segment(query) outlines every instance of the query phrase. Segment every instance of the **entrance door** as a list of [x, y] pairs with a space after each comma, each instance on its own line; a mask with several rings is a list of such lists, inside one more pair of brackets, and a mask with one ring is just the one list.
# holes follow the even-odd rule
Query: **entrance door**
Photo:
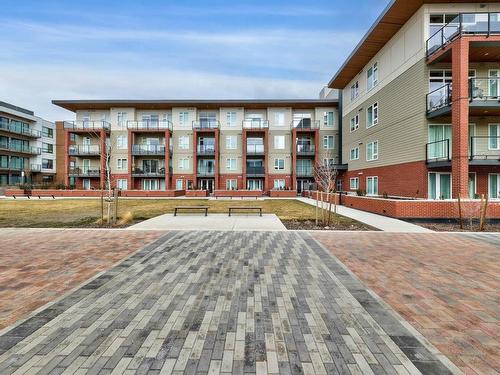
[[86, 190], [90, 190], [91, 188], [91, 184], [90, 179], [83, 179], [82, 181], [83, 189]]
[[258, 191], [262, 191], [263, 189], [263, 180], [261, 179], [248, 179], [247, 182], [247, 190]]
[[212, 179], [200, 179], [200, 189], [203, 190], [207, 190], [210, 194], [213, 193], [214, 187], [214, 180]]
[[309, 190], [310, 182], [309, 180], [302, 179], [298, 179], [300, 180], [297, 180], [297, 193], [300, 194], [304, 191], [305, 191]]

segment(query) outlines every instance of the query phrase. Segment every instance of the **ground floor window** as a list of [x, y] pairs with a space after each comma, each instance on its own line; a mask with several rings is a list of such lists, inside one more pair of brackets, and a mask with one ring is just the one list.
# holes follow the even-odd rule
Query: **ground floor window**
[[275, 179], [274, 182], [274, 189], [279, 190], [284, 190], [285, 188], [285, 180], [283, 179]]
[[451, 173], [429, 173], [428, 188], [428, 195], [429, 199], [451, 199]]
[[367, 195], [378, 195], [378, 177], [376, 176], [374, 177], [367, 177]]
[[357, 177], [353, 177], [355, 178], [350, 178], [350, 189], [353, 190], [358, 190], [359, 188], [359, 178]]
[[117, 182], [117, 188], [121, 190], [127, 190], [128, 188], [128, 180], [126, 179], [118, 179]]
[[183, 180], [181, 179], [177, 179], [176, 182], [176, 190], [182, 190], [183, 188]]
[[263, 190], [263, 183], [261, 179], [248, 179], [247, 182], [247, 190], [251, 190], [256, 191]]
[[235, 179], [230, 179], [226, 180], [226, 190], [237, 190], [237, 180]]
[[499, 199], [500, 197], [500, 174], [489, 174], [488, 181], [488, 192], [489, 198], [494, 199]]
[[143, 190], [160, 190], [160, 181], [157, 179], [144, 179], [143, 182]]
[[474, 199], [477, 197], [476, 180], [476, 173], [469, 173], [468, 185], [469, 197], [470, 199]]

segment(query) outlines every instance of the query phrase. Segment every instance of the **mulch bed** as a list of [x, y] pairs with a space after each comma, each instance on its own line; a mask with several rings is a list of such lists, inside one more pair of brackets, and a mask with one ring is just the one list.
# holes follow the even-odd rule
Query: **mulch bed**
[[[479, 232], [479, 225], [476, 223], [473, 224], [471, 229], [470, 223], [464, 223], [464, 228], [460, 229], [459, 223], [448, 222], [444, 223], [422, 222], [415, 223], [416, 224], [431, 230], [439, 232]], [[487, 224], [484, 228], [484, 232], [500, 232], [500, 224]]]
[[369, 231], [378, 230], [361, 223], [356, 222], [352, 222], [346, 223], [341, 221], [337, 222], [333, 221], [332, 222], [330, 227], [321, 226], [323, 225], [316, 226], [315, 220], [281, 220], [287, 229], [292, 230], [313, 230], [336, 231]]

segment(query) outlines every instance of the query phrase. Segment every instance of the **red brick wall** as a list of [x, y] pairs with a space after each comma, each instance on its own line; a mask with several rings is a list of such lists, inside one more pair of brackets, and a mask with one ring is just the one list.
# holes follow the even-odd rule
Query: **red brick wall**
[[293, 184], [292, 175], [286, 174], [269, 174], [268, 177], [268, 186], [264, 188], [267, 191], [272, 190], [274, 187], [274, 180], [285, 180], [285, 188], [288, 189], [293, 190]]
[[188, 197], [207, 197], [208, 195], [208, 191], [204, 190], [186, 190], [185, 192], [185, 196]]
[[271, 190], [269, 193], [270, 197], [277, 198], [296, 198], [297, 196], [297, 191], [295, 190]]
[[237, 180], [237, 187], [240, 191], [241, 190], [245, 189], [243, 175], [229, 174], [221, 174], [223, 175], [219, 175], [219, 190], [225, 190], [226, 188], [226, 181], [234, 179]]
[[216, 197], [252, 197], [261, 196], [263, 195], [261, 191], [241, 190], [215, 190], [213, 195]]
[[[32, 190], [32, 196], [41, 195], [45, 196], [49, 195], [53, 195], [56, 197], [101, 197], [101, 190], [68, 190], [46, 189], [42, 189], [38, 190]], [[121, 197], [175, 197], [182, 196], [185, 194], [184, 190], [155, 191], [133, 190], [120, 191]], [[19, 196], [23, 194], [23, 190], [17, 189], [6, 190], [6, 196]], [[109, 193], [106, 190], [105, 194]]]

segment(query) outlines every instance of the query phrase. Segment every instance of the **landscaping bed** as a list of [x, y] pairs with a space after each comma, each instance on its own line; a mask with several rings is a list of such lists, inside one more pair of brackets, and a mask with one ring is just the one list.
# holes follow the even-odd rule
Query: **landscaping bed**
[[[413, 224], [419, 225], [428, 229], [438, 232], [479, 232], [479, 224], [476, 223], [471, 227], [469, 223], [464, 223], [463, 229], [460, 229], [459, 223], [453, 222], [417, 222]], [[500, 232], [500, 223], [490, 223], [485, 225], [484, 232]]]
[[316, 226], [315, 220], [281, 220], [287, 229], [292, 230], [313, 230], [336, 231], [369, 231], [378, 230], [351, 219], [339, 216], [337, 219], [333, 220], [330, 226], [325, 226], [320, 223]]

